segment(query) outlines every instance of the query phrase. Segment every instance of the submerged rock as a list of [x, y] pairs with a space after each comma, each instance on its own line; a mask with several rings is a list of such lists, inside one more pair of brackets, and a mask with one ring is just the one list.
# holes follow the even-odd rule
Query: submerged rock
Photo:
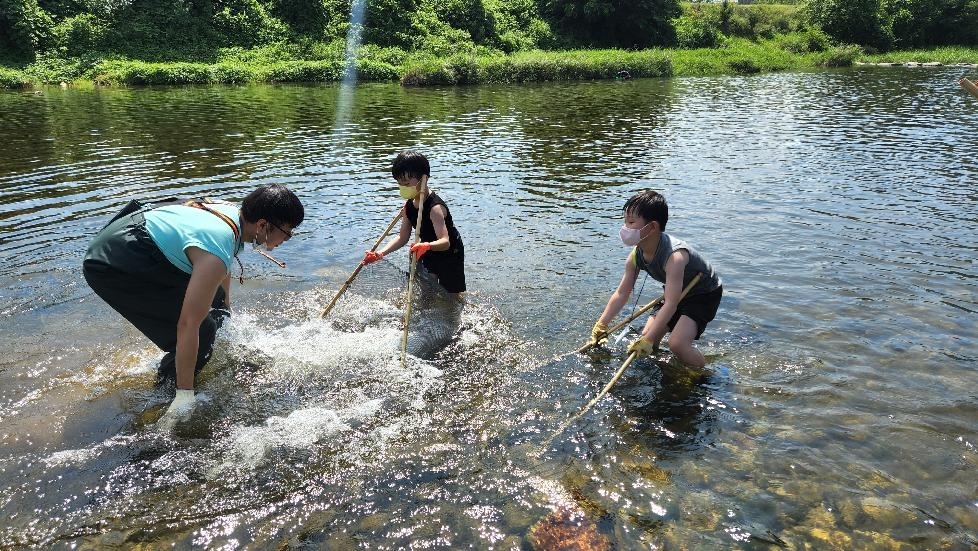
[[608, 551], [612, 548], [607, 537], [598, 531], [596, 525], [582, 512], [560, 507], [531, 527], [529, 534], [529, 539], [535, 551]]

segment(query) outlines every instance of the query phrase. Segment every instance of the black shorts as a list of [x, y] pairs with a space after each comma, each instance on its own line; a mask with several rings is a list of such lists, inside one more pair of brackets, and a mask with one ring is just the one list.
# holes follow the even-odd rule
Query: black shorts
[[466, 286], [464, 270], [464, 250], [460, 246], [456, 250], [443, 252], [446, 254], [434, 254], [430, 252], [421, 258], [421, 262], [429, 273], [435, 276], [442, 287], [449, 293], [460, 293], [466, 291]]
[[704, 331], [708, 323], [713, 320], [717, 312], [722, 296], [722, 286], [710, 292], [696, 295], [688, 296], [680, 302], [675, 313], [668, 323], [668, 329], [673, 330], [680, 317], [685, 315], [694, 321], [697, 325], [697, 332], [695, 338], [698, 340]]

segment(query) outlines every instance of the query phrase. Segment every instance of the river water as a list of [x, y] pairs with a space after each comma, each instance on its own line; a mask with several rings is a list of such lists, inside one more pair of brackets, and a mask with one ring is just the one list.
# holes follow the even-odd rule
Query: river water
[[[131, 89], [52, 89], [0, 93], [0, 520], [0, 548], [419, 549], [530, 549], [554, 538], [577, 537], [613, 549], [972, 549], [978, 546], [978, 355], [975, 330], [978, 311], [977, 102], [956, 86], [965, 69], [857, 69], [757, 76], [417, 89], [388, 85]], [[158, 350], [89, 291], [80, 273], [81, 256], [95, 232], [128, 198], [203, 195], [239, 200], [257, 184], [276, 182], [294, 188], [308, 209], [298, 236], [274, 252], [289, 264], [284, 270], [244, 252], [246, 284], [233, 290], [235, 313], [197, 387], [203, 398], [191, 421], [168, 432], [153, 422], [173, 391], [152, 385]], [[688, 240], [712, 261], [726, 284], [721, 310], [698, 344], [708, 357], [707, 371], [697, 374], [661, 356], [636, 363], [592, 410], [567, 423], [608, 381], [625, 357], [622, 346], [589, 355], [563, 355], [582, 343], [618, 281], [627, 251], [617, 239], [622, 204], [635, 190], [659, 189], [671, 203], [667, 232]], [[326, 320], [317, 316], [401, 204], [388, 168], [394, 153], [416, 147], [432, 159], [432, 185], [447, 202], [465, 242], [469, 294], [457, 333], [438, 353], [401, 364], [398, 351], [407, 255], [402, 251], [365, 270]], [[646, 281], [639, 303], [659, 295], [657, 284]]]

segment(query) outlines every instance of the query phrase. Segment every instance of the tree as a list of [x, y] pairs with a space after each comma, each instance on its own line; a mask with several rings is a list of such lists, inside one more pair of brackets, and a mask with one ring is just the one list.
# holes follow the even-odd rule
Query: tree
[[883, 12], [889, 15], [895, 47], [908, 48], [956, 44], [974, 44], [978, 35], [978, 5], [972, 0], [884, 0]]
[[670, 21], [681, 14], [678, 0], [540, 0], [540, 12], [558, 31], [585, 46], [640, 48], [673, 43], [674, 33]]
[[6, 54], [32, 61], [39, 51], [43, 50], [49, 39], [53, 22], [49, 14], [40, 8], [36, 0], [0, 0], [0, 54]]
[[868, 46], [884, 50], [890, 48], [893, 41], [892, 30], [881, 14], [882, 10], [881, 0], [810, 0], [808, 4], [808, 13], [812, 22], [828, 34], [839, 41]]

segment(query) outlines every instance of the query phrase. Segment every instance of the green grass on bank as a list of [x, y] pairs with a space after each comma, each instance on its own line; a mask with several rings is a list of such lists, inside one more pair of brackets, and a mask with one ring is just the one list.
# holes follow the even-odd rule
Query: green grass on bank
[[[509, 54], [473, 52], [444, 57], [411, 57], [403, 53], [374, 48], [363, 48], [356, 62], [358, 81], [398, 82], [411, 86], [609, 79], [624, 76], [636, 78], [649, 77], [743, 74], [850, 66], [856, 61], [868, 60], [881, 56], [865, 56], [857, 46], [832, 46], [812, 40], [810, 35], [798, 33], [758, 41], [736, 38], [726, 39], [721, 47], [689, 49], [537, 51]], [[275, 50], [236, 50], [221, 56], [216, 63], [160, 63], [92, 57], [84, 59], [44, 59], [20, 69], [0, 68], [0, 87], [13, 89], [63, 83], [92, 84], [110, 86], [315, 82], [339, 82], [344, 76], [344, 61], [334, 52], [303, 51], [279, 45]], [[919, 53], [918, 58], [946, 62], [978, 61], [978, 51], [966, 49], [942, 49]], [[888, 55], [895, 59], [907, 59], [896, 52]], [[933, 52], [940, 52], [941, 58], [934, 59]]]
[[861, 56], [857, 61], [869, 63], [919, 63], [938, 62], [946, 65], [963, 64], [978, 64], [978, 49], [958, 46], [951, 46], [920, 50], [908, 50]]

